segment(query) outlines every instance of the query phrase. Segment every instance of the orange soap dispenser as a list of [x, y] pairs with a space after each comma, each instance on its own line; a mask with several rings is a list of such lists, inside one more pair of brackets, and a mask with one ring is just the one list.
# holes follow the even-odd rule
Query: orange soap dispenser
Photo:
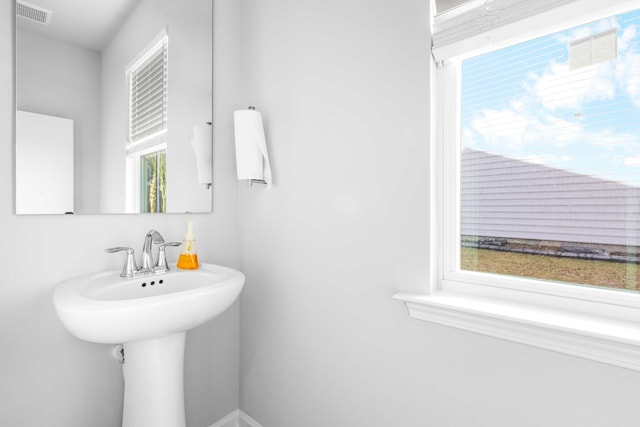
[[197, 269], [199, 265], [198, 260], [196, 246], [196, 240], [193, 234], [193, 223], [190, 219], [187, 223], [188, 228], [183, 241], [181, 248], [181, 253], [178, 259], [177, 266], [180, 269]]

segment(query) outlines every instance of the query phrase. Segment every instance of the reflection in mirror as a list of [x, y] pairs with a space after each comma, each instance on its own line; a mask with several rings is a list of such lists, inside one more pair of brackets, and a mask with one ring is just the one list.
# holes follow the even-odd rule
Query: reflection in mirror
[[[210, 212], [212, 202], [210, 177], [211, 156], [212, 81], [212, 0], [109, 0], [31, 0], [27, 3], [17, 0], [16, 9], [16, 214], [163, 213]], [[196, 165], [210, 169], [200, 175]], [[197, 154], [193, 147], [208, 147]]]

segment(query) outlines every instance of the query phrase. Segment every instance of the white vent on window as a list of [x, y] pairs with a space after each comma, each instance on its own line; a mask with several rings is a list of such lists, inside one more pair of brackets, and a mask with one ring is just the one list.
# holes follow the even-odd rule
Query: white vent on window
[[24, 18], [30, 21], [46, 25], [49, 25], [51, 21], [52, 11], [43, 8], [20, 0], [16, 4], [16, 12], [17, 16]]
[[569, 63], [571, 71], [572, 70], [617, 58], [617, 29], [614, 28], [609, 30], [577, 40], [571, 42], [569, 46]]

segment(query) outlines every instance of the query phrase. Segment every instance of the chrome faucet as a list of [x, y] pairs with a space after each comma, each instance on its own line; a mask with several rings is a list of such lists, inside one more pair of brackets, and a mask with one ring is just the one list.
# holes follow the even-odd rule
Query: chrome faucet
[[[155, 273], [164, 273], [170, 270], [167, 261], [165, 248], [168, 246], [180, 246], [181, 242], [173, 242], [165, 243], [163, 237], [157, 230], [150, 229], [145, 236], [142, 253], [141, 267], [139, 269], [136, 263], [133, 249], [128, 247], [117, 247], [105, 249], [105, 252], [110, 253], [125, 251], [127, 255], [123, 269], [120, 277], [131, 278], [140, 274]], [[158, 255], [157, 262], [154, 262], [152, 250], [154, 244], [160, 244], [158, 251]]]
[[149, 230], [145, 237], [142, 253], [142, 259], [140, 271], [143, 273], [152, 271], [155, 265], [153, 260], [152, 247], [154, 243], [159, 244], [164, 243], [164, 240], [161, 234], [157, 231], [152, 229], [153, 230]]

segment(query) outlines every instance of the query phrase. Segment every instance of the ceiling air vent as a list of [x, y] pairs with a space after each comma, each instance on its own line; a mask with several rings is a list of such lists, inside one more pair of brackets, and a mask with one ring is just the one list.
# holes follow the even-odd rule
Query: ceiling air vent
[[49, 25], [51, 20], [52, 11], [43, 8], [20, 0], [16, 4], [16, 12], [17, 16], [24, 18], [30, 21], [46, 25]]

